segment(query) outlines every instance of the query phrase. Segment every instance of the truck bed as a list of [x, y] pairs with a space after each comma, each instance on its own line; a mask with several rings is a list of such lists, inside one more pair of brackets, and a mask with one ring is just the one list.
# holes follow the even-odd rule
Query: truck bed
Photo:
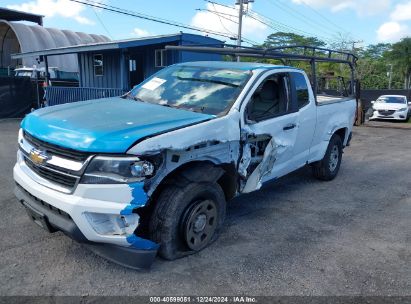
[[354, 99], [354, 97], [336, 96], [324, 94], [317, 94], [317, 105], [321, 105], [335, 103], [341, 102]]

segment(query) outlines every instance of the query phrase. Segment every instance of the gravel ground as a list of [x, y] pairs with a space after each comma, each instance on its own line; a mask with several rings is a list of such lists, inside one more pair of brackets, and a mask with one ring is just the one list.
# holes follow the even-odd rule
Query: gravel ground
[[375, 120], [369, 121], [369, 120], [365, 122], [365, 126], [369, 127], [384, 128], [403, 129], [407, 129], [411, 130], [411, 119], [407, 122], [398, 121], [392, 120]]
[[30, 221], [22, 207], [13, 196], [12, 168], [15, 161], [18, 120], [0, 121], [0, 232], [2, 236], [0, 246], [0, 295], [228, 295], [232, 294], [265, 295], [411, 295], [411, 132], [407, 130], [355, 127], [352, 144], [345, 152], [339, 176], [332, 182], [322, 182], [312, 179], [309, 168], [304, 168], [264, 187], [260, 191], [240, 197], [230, 202], [225, 227], [220, 238], [201, 253], [171, 262], [157, 259], [150, 271], [134, 271], [109, 262], [95, 255], [60, 233], [49, 234]]

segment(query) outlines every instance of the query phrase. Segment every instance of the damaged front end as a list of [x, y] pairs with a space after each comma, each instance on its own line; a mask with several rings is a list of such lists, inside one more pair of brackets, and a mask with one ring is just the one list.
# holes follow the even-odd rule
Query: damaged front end
[[154, 173], [148, 162], [156, 163], [156, 159], [142, 160], [135, 156], [117, 155], [91, 155], [87, 153], [74, 152], [31, 138], [20, 129], [19, 136], [19, 142], [20, 148], [17, 154], [17, 162], [14, 168], [15, 194], [19, 201], [25, 208], [30, 218], [38, 225], [50, 232], [61, 231], [73, 239], [85, 245], [97, 253], [112, 261], [133, 268], [146, 268], [150, 266], [156, 256], [158, 245], [143, 236], [137, 236], [135, 232], [141, 221], [141, 216], [138, 212], [147, 202], [149, 198], [144, 188], [144, 181]]

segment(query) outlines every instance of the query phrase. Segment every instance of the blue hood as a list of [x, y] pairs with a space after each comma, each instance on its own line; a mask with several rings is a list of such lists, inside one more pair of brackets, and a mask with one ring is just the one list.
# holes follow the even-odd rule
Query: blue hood
[[170, 130], [201, 122], [215, 117], [215, 116], [146, 103], [115, 97], [67, 104], [40, 109], [26, 116], [21, 125], [24, 130], [33, 136], [46, 142], [80, 151], [110, 153], [124, 153], [137, 141], [142, 138]]

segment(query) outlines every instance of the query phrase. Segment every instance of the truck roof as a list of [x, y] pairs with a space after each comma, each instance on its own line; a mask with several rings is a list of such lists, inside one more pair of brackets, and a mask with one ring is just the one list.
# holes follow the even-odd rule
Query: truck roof
[[216, 68], [239, 69], [244, 70], [267, 69], [275, 69], [290, 68], [300, 70], [300, 69], [294, 67], [281, 65], [268, 64], [264, 63], [252, 62], [242, 62], [220, 61], [197, 61], [195, 62], [187, 62], [176, 64], [182, 66], [190, 66], [207, 67]]
[[404, 95], [382, 95], [378, 98], [383, 97], [407, 97]]

